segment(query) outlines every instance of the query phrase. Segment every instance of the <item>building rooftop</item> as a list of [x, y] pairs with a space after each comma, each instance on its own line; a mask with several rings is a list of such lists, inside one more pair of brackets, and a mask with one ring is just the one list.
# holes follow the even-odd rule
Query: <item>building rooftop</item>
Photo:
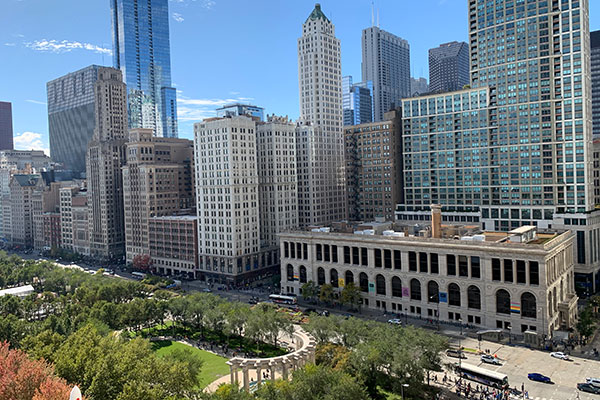
[[198, 217], [194, 215], [181, 215], [179, 216], [158, 216], [152, 217], [149, 219], [156, 220], [168, 220], [177, 221], [175, 220], [184, 221], [193, 221], [198, 219]]
[[308, 22], [309, 19], [313, 20], [322, 19], [328, 22], [329, 22], [329, 20], [324, 14], [321, 9], [320, 3], [316, 3], [314, 9], [309, 16], [305, 22]]
[[24, 285], [26, 286], [15, 287], [7, 289], [1, 290], [0, 291], [0, 297], [7, 295], [13, 295], [18, 297], [25, 296], [34, 292], [34, 289], [32, 285]]

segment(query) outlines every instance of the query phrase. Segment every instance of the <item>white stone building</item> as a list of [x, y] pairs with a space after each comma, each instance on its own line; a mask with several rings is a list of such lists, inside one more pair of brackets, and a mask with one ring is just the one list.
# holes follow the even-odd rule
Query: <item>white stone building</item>
[[320, 5], [316, 4], [315, 8], [304, 23], [302, 35], [298, 40], [298, 61], [300, 112], [300, 121], [297, 131], [297, 150], [299, 221], [301, 226], [320, 224], [346, 219], [345, 175], [342, 97], [340, 40], [335, 37], [335, 28], [331, 21], [321, 11]]
[[428, 319], [459, 322], [487, 329], [498, 329], [520, 336], [527, 331], [550, 338], [555, 330], [567, 330], [574, 327], [577, 316], [577, 298], [574, 286], [573, 234], [570, 230], [559, 233], [537, 233], [534, 226], [520, 228], [510, 232], [487, 232], [458, 239], [413, 237], [389, 230], [381, 232], [359, 231], [353, 233], [312, 232], [294, 232], [281, 234], [281, 260], [282, 292], [300, 294], [302, 285], [310, 280], [318, 285], [331, 284], [337, 293], [351, 281], [362, 291], [363, 307]]

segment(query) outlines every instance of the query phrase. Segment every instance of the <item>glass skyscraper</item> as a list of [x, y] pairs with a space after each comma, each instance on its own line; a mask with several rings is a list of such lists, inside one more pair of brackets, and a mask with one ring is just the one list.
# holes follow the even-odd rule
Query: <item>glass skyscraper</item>
[[460, 90], [466, 85], [470, 84], [469, 67], [469, 47], [467, 43], [454, 41], [442, 44], [438, 47], [429, 50], [429, 90], [436, 93]]
[[471, 89], [403, 100], [403, 130], [405, 189], [405, 205], [399, 205], [397, 215], [399, 219], [425, 219], [431, 203], [443, 204], [447, 222], [481, 222], [483, 229], [508, 231], [523, 225], [534, 225], [541, 229], [571, 229], [575, 235], [575, 285], [580, 295], [600, 290], [600, 212], [594, 209], [592, 162], [592, 130], [588, 1], [570, 0], [467, 0], [469, 5]]
[[13, 143], [13, 137], [12, 114], [12, 104], [9, 102], [4, 102], [0, 101], [0, 150], [11, 150], [14, 148]]
[[373, 121], [373, 85], [371, 81], [355, 83], [352, 82], [352, 76], [342, 76], [343, 114], [343, 125], [346, 126], [368, 123]]
[[168, 0], [111, 0], [112, 29], [113, 37], [113, 63], [115, 68], [121, 69], [127, 88], [129, 128], [147, 128], [155, 130], [155, 136], [168, 137], [178, 137], [177, 120], [176, 91], [171, 84]]

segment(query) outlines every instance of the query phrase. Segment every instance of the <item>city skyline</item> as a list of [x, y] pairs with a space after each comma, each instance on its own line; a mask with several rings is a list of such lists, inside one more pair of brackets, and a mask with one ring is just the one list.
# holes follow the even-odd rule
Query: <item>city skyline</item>
[[[303, 18], [314, 6], [314, 1], [295, 2], [283, 9], [281, 4], [271, 1], [258, 4], [247, 4], [234, 1], [174, 0], [169, 2], [170, 14], [171, 56], [173, 86], [178, 90], [180, 138], [192, 138], [193, 123], [215, 115], [215, 109], [231, 102], [248, 102], [265, 108], [266, 113], [288, 115], [295, 120], [299, 115], [297, 92], [297, 56], [293, 50]], [[0, 16], [0, 47], [6, 56], [22, 61], [13, 65], [3, 64], [0, 69], [4, 74], [15, 78], [0, 82], [0, 100], [12, 102], [16, 148], [48, 149], [48, 128], [45, 89], [46, 82], [92, 64], [112, 66], [110, 2], [77, 2], [62, 0], [50, 6], [38, 0], [17, 1], [8, 0], [7, 12]], [[411, 48], [411, 75], [418, 78], [428, 76], [428, 49], [450, 40], [467, 41], [467, 2], [460, 0], [444, 1], [432, 0], [424, 4], [397, 4], [391, 1], [378, 1], [374, 7], [379, 10], [380, 28], [409, 40]], [[350, 9], [340, 0], [322, 1], [323, 12], [335, 21], [342, 48], [342, 75], [360, 76], [361, 64], [360, 31], [371, 25], [371, 1], [362, 1]], [[422, 19], [413, 17], [419, 12], [425, 15], [425, 10], [432, 26], [443, 22], [446, 28], [443, 33], [423, 30]], [[600, 24], [592, 18], [599, 13], [600, 4], [591, 3], [590, 8], [591, 30], [600, 29]], [[198, 63], [204, 53], [214, 54], [220, 63]], [[239, 45], [232, 39], [246, 36], [256, 38]], [[249, 12], [253, 17], [254, 24], [246, 24], [244, 18]], [[239, 66], [239, 54], [252, 61]], [[277, 35], [261, 28], [268, 24]], [[202, 36], [221, 40], [197, 40]], [[274, 48], [278, 56], [267, 56]], [[271, 80], [263, 80], [259, 76], [271, 76]], [[70, 17], [74, 14], [82, 17], [75, 20]], [[45, 65], [41, 72], [38, 65]]]

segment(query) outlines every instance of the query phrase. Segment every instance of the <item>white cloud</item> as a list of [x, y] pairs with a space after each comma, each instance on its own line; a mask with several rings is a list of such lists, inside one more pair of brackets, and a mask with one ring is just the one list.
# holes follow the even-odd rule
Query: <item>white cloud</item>
[[33, 132], [25, 132], [21, 133], [18, 133], [13, 137], [15, 148], [19, 150], [43, 150], [47, 154], [51, 153], [49, 151], [48, 144], [42, 140], [42, 134]]
[[204, 9], [209, 9], [209, 10], [216, 5], [216, 2], [212, 0], [203, 0], [202, 3], [202, 7], [206, 8]]
[[193, 3], [200, 3], [201, 7], [202, 7], [208, 10], [212, 9], [216, 4], [216, 0], [169, 0], [172, 2], [181, 4], [186, 6]]
[[225, 105], [238, 102], [247, 102], [253, 100], [253, 98], [242, 97], [223, 99], [193, 99], [183, 96], [179, 91], [177, 101], [178, 121], [188, 121], [199, 122], [204, 119], [216, 116], [216, 109]]
[[172, 16], [175, 21], [180, 23], [184, 21], [182, 14], [178, 13], [173, 13]]
[[12, 47], [16, 46], [16, 43], [11, 43], [13, 42], [7, 43], [9, 42], [3, 44], [6, 46], [8, 46]]
[[63, 53], [78, 49], [81, 49], [96, 52], [94, 53], [112, 54], [112, 49], [106, 48], [92, 44], [73, 41], [64, 40], [60, 41], [43, 39], [25, 43], [25, 46], [33, 50], [37, 51], [59, 53]]
[[47, 105], [47, 103], [46, 102], [30, 99], [26, 99], [25, 101], [30, 103], [42, 105]]

